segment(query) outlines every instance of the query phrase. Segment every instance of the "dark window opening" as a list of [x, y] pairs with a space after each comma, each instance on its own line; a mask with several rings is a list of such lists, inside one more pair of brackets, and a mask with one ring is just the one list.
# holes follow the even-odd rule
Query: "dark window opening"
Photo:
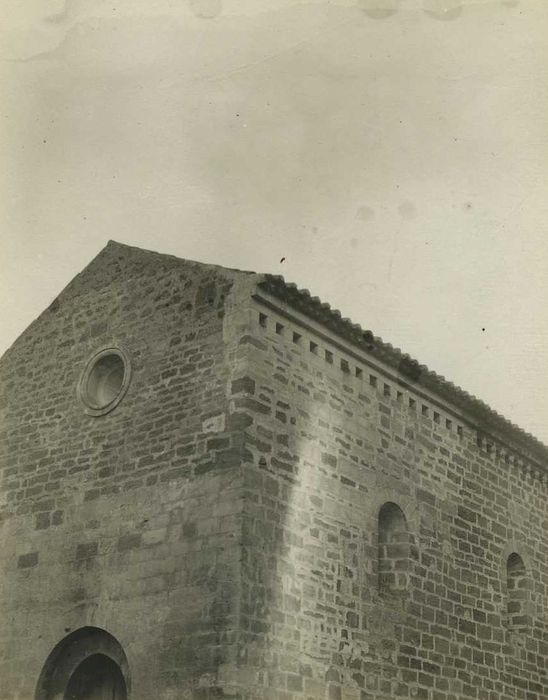
[[122, 387], [125, 369], [123, 360], [118, 354], [110, 354], [102, 357], [95, 363], [88, 377], [86, 385], [86, 396], [90, 405], [94, 408], [102, 408], [110, 403], [116, 398]]
[[123, 397], [129, 385], [130, 373], [130, 363], [127, 354], [116, 348], [110, 348], [101, 351], [90, 359], [81, 377], [78, 389], [79, 395], [86, 408], [86, 412], [91, 415], [102, 415], [113, 409]]
[[379, 512], [378, 521], [378, 582], [380, 595], [389, 598], [401, 598], [407, 590], [410, 549], [410, 539], [405, 517], [401, 509], [394, 503], [388, 502], [383, 505]]
[[525, 566], [521, 557], [516, 553], [512, 553], [508, 558], [506, 567], [507, 581], [507, 614], [508, 628], [513, 631], [520, 632], [526, 631], [528, 624], [528, 619], [526, 613], [526, 602], [528, 598], [528, 583]]

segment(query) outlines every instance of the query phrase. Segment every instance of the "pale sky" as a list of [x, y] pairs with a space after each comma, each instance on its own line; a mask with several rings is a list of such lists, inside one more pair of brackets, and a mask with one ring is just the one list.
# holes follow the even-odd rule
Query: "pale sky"
[[0, 353], [5, 349], [110, 239], [187, 258], [243, 269], [279, 273], [484, 401], [548, 444], [548, 2], [544, 0], [344, 0], [299, 2], [284, 0], [3, 0], [0, 10], [0, 301]]

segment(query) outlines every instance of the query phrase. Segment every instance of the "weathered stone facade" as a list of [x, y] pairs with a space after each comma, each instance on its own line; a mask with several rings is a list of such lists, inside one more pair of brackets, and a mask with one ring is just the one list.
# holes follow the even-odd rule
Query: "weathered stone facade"
[[[2, 573], [0, 592], [0, 700], [105, 697], [137, 700], [220, 697], [265, 700], [376, 700], [401, 697], [434, 700], [540, 700], [548, 698], [548, 560], [547, 449], [475, 400], [281, 279], [204, 265], [110, 243], [13, 345], [0, 362], [0, 537]], [[106, 412], [91, 410], [82, 402], [82, 377], [91, 357], [111, 347], [126, 359], [125, 394]], [[90, 679], [98, 667], [110, 680], [82, 690], [75, 677]]]

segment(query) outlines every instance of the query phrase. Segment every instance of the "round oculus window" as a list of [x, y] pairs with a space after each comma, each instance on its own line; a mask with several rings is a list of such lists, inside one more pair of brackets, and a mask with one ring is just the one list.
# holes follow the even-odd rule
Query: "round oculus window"
[[86, 407], [86, 413], [93, 415], [102, 415], [113, 409], [123, 397], [128, 387], [130, 375], [130, 366], [128, 356], [117, 348], [108, 348], [96, 354], [88, 363], [80, 382], [79, 391], [80, 397]]

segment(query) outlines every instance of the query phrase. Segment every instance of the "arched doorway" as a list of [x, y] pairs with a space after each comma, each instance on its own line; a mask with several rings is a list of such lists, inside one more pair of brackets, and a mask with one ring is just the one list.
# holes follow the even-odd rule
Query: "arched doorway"
[[127, 692], [125, 680], [119, 667], [113, 660], [102, 654], [93, 654], [85, 659], [75, 670], [71, 676], [64, 694], [64, 700], [127, 700]]
[[70, 634], [57, 644], [46, 660], [37, 685], [35, 700], [129, 700], [129, 673], [127, 659], [121, 646], [115, 638], [104, 630], [92, 627], [84, 627]]

